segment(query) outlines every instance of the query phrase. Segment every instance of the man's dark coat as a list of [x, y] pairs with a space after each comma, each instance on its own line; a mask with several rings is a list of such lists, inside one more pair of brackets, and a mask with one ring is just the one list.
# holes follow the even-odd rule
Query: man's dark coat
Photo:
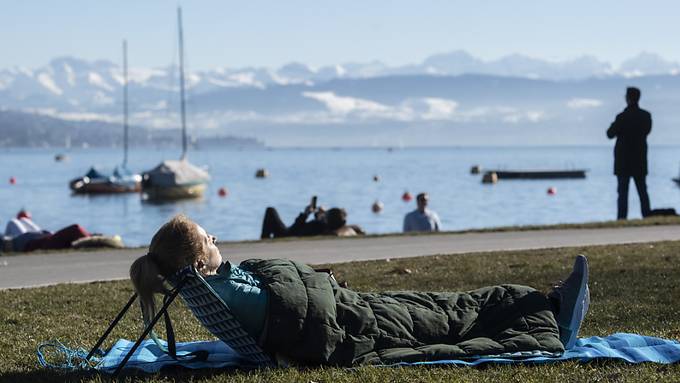
[[650, 133], [652, 125], [651, 113], [636, 106], [628, 106], [624, 111], [617, 115], [615, 120], [607, 131], [608, 138], [617, 138], [614, 151], [614, 174], [620, 176], [636, 176], [647, 175], [648, 170], [647, 161], [647, 146], [646, 137]]

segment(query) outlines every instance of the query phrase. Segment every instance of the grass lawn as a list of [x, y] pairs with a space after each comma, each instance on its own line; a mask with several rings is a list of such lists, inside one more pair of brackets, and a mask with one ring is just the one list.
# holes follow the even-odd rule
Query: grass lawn
[[[500, 283], [519, 283], [546, 290], [555, 282], [568, 274], [575, 254], [582, 253], [590, 257], [592, 306], [582, 329], [581, 336], [606, 335], [616, 332], [631, 332], [680, 340], [680, 241], [659, 243], [433, 256], [387, 261], [359, 262], [331, 265], [338, 280], [347, 280], [353, 289], [367, 291], [410, 289], [427, 291], [464, 290]], [[57, 339], [72, 347], [91, 347], [132, 293], [129, 281], [119, 281], [16, 290], [0, 291], [0, 382], [29, 381], [107, 381], [103, 376], [66, 375], [38, 368], [35, 347], [42, 341]], [[292, 368], [257, 372], [213, 372], [197, 374], [182, 372], [173, 375], [149, 376], [143, 379], [156, 382], [169, 381], [231, 382], [252, 381], [299, 382], [471, 381], [515, 381], [519, 382], [572, 381], [680, 381], [680, 364], [666, 366], [649, 364], [631, 365], [615, 362], [580, 364], [572, 362], [538, 366], [488, 366], [477, 368], [444, 367], [384, 368], [364, 367], [352, 370], [333, 368], [299, 369]], [[173, 305], [171, 312], [178, 340], [212, 339], [181, 303]], [[136, 308], [116, 328], [105, 345], [109, 347], [116, 338], [135, 338], [141, 332]]]

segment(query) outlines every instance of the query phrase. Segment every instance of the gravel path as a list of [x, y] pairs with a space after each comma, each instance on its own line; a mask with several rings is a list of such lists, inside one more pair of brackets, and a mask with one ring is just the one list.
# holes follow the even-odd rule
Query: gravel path
[[[311, 264], [332, 263], [429, 255], [578, 246], [680, 240], [680, 226], [676, 225], [593, 229], [572, 229], [505, 232], [372, 237], [345, 239], [294, 240], [223, 243], [219, 246], [224, 257], [236, 263], [248, 258], [288, 258]], [[0, 289], [33, 287], [63, 283], [78, 283], [127, 278], [129, 265], [137, 257], [145, 253], [145, 249], [122, 249], [120, 250], [79, 251], [11, 256], [0, 256]]]

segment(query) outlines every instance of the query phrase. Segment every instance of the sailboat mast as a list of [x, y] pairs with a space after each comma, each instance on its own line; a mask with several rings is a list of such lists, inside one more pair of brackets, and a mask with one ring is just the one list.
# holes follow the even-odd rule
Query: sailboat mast
[[185, 97], [185, 89], [184, 66], [183, 38], [182, 17], [182, 12], [181, 7], [178, 7], [178, 22], [179, 44], [179, 63], [180, 85], [180, 102], [182, 135], [182, 152], [181, 159], [185, 159], [187, 154], [187, 143], [186, 120]]
[[124, 117], [123, 121], [124, 129], [124, 152], [123, 167], [126, 168], [127, 167], [128, 153], [128, 132], [129, 128], [128, 123], [128, 79], [127, 56], [127, 41], [123, 39], [123, 107]]

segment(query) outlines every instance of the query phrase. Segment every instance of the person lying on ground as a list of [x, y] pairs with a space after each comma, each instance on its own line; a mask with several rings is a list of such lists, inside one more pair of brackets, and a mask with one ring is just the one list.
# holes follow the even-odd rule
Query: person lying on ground
[[486, 287], [466, 292], [422, 292], [412, 291], [373, 293], [363, 293], [340, 287], [330, 274], [316, 271], [305, 264], [283, 259], [247, 260], [237, 265], [223, 260], [214, 237], [184, 215], [178, 215], [162, 226], [153, 237], [147, 254], [134, 261], [130, 269], [130, 277], [142, 303], [143, 317], [146, 323], [155, 315], [154, 294], [164, 292], [163, 278], [171, 276], [188, 265], [193, 265], [231, 309], [244, 328], [270, 355], [302, 365], [327, 365], [348, 366], [366, 363], [389, 363], [447, 359], [525, 351], [541, 351], [558, 354], [574, 346], [580, 325], [589, 307], [588, 266], [585, 256], [577, 256], [572, 272], [566, 280], [546, 294], [526, 286], [507, 284]]
[[[270, 206], [266, 209], [263, 221], [261, 235], [261, 239], [277, 238], [286, 237], [298, 236], [302, 237], [307, 236], [332, 235], [339, 236], [349, 236], [366, 233], [357, 225], [347, 225], [346, 222], [347, 213], [344, 209], [335, 207], [327, 211], [321, 207], [315, 207], [310, 203], [298, 216], [290, 227], [286, 226], [281, 219], [276, 209]], [[313, 213], [314, 218], [310, 220], [307, 219]]]
[[89, 232], [79, 225], [74, 224], [61, 229], [54, 233], [42, 229], [32, 221], [30, 213], [22, 209], [18, 214], [16, 218], [9, 221], [6, 227], [5, 234], [7, 240], [3, 239], [6, 244], [4, 247], [8, 250], [19, 252], [28, 252], [38, 250], [64, 249], [69, 248], [74, 241], [91, 236]]

